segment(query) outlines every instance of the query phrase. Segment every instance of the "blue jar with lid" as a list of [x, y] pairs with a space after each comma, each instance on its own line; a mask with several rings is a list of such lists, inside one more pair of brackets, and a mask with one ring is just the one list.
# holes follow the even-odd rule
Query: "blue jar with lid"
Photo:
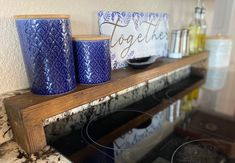
[[17, 29], [27, 73], [32, 92], [36, 94], [43, 95], [53, 95], [60, 94], [68, 92], [72, 90], [76, 87], [76, 82], [73, 51], [71, 31], [70, 28], [70, 21], [68, 15], [19, 15], [15, 16]]
[[74, 52], [75, 58], [75, 64], [77, 76], [77, 79], [78, 83], [83, 84], [99, 84], [104, 83], [110, 80], [111, 78], [111, 68], [110, 47], [110, 37], [105, 36], [93, 35], [79, 35], [73, 37]]

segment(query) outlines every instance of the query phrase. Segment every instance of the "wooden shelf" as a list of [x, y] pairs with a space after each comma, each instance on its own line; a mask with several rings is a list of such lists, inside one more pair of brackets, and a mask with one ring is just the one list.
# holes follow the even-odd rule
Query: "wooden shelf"
[[141, 70], [135, 70], [130, 68], [113, 71], [111, 81], [102, 85], [90, 86], [78, 85], [77, 89], [67, 94], [55, 96], [43, 96], [32, 94], [31, 92], [16, 96], [8, 98], [4, 100], [4, 104], [13, 130], [14, 137], [18, 143], [24, 149], [28, 152], [31, 153], [38, 151], [46, 145], [46, 141], [45, 136], [43, 125], [43, 121], [48, 118], [61, 113], [65, 112], [74, 108], [93, 101], [120, 91], [138, 84], [149, 80], [165, 74], [188, 65], [191, 65], [202, 61], [206, 61], [208, 57], [208, 52], [202, 52], [202, 53], [184, 58], [180, 60], [163, 58], [158, 60], [152, 65], [149, 68]]

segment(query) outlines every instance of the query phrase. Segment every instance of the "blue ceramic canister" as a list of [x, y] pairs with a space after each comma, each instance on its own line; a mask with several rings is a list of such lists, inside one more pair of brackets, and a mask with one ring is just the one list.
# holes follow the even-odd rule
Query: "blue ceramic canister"
[[89, 35], [79, 35], [73, 37], [74, 52], [75, 58], [76, 72], [77, 70], [78, 83], [83, 84], [98, 84], [106, 82], [110, 80], [111, 78], [111, 69], [110, 48], [110, 37], [103, 36]]
[[28, 77], [31, 87], [33, 93], [41, 95], [50, 95], [61, 94], [73, 90], [76, 86], [76, 82], [73, 51], [71, 31], [70, 28], [70, 21], [68, 15], [15, 15], [17, 29], [25, 64]]

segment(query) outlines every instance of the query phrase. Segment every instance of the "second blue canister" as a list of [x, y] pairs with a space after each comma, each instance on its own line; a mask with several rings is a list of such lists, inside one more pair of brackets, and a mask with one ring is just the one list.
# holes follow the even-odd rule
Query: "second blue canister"
[[72, 90], [76, 87], [76, 83], [74, 61], [71, 32], [70, 27], [70, 21], [68, 15], [19, 15], [15, 16], [16, 20], [16, 24], [19, 36], [22, 51], [24, 59], [28, 77], [31, 87], [33, 93], [41, 95], [54, 95], [64, 93]]
[[73, 37], [74, 52], [75, 58], [75, 65], [77, 73], [77, 77], [78, 83], [83, 84], [100, 84], [109, 81], [111, 78], [111, 67], [110, 50], [109, 46], [110, 38], [105, 36], [89, 35], [79, 35]]

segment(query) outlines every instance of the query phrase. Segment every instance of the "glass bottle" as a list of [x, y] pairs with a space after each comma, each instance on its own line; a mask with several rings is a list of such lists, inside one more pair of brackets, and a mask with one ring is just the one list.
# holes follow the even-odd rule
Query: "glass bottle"
[[189, 45], [189, 50], [190, 54], [197, 54], [199, 50], [200, 32], [200, 15], [201, 11], [200, 7], [196, 7], [195, 10], [195, 15], [193, 21], [190, 23], [189, 28], [189, 40], [190, 38]]
[[205, 9], [204, 6], [201, 10], [200, 26], [200, 38], [199, 47], [199, 51], [204, 51], [205, 49], [206, 40], [206, 36], [207, 26], [205, 16]]

